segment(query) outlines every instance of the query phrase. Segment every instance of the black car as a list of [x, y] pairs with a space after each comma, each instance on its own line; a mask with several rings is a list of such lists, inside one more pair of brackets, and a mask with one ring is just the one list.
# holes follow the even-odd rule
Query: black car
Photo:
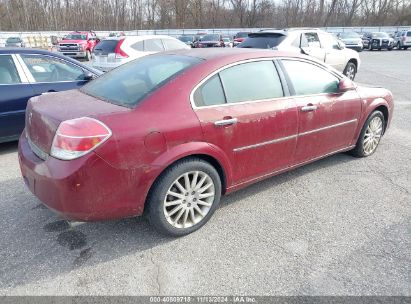
[[195, 48], [200, 48], [219, 47], [225, 47], [225, 45], [222, 34], [208, 34], [204, 36], [201, 39], [195, 43]]
[[[363, 37], [364, 48], [368, 48], [366, 49], [371, 50], [377, 49], [380, 50], [384, 49], [391, 50], [394, 48], [394, 39], [390, 37], [387, 33], [383, 32], [375, 32], [371, 33], [365, 33]], [[365, 44], [364, 41], [368, 41]]]
[[25, 124], [25, 111], [28, 100], [32, 97], [46, 93], [62, 91], [79, 88], [85, 84], [90, 80], [102, 74], [103, 73], [68, 57], [59, 54], [37, 49], [15, 48], [0, 48], [0, 143], [10, 141], [17, 140], [23, 129]]
[[196, 39], [195, 35], [182, 35], [178, 37], [179, 40], [183, 42], [187, 45], [191, 47], [193, 47], [194, 43], [195, 43]]

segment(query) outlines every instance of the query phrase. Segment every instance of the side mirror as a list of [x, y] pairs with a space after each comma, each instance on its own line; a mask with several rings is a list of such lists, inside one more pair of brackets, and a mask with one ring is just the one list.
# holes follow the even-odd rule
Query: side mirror
[[341, 79], [338, 86], [339, 92], [342, 93], [349, 91], [354, 90], [356, 87], [354, 83], [354, 82], [347, 78], [343, 78], [345, 79]]
[[339, 40], [338, 42], [338, 46], [340, 50], [344, 49], [345, 48], [345, 44], [343, 42]]
[[85, 71], [84, 78], [85, 81], [90, 81], [96, 78], [96, 76], [92, 73], [88, 71]]

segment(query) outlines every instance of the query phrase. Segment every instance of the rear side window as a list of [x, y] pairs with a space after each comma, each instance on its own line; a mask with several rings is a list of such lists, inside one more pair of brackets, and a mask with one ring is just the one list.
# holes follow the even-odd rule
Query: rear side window
[[103, 54], [107, 54], [114, 53], [118, 43], [119, 43], [119, 40], [103, 40], [97, 44], [94, 50], [96, 52]]
[[164, 47], [162, 41], [159, 39], [149, 39], [145, 41], [144, 45], [145, 51], [150, 52], [160, 52], [164, 51]]
[[11, 55], [0, 55], [0, 85], [21, 83], [21, 81]]
[[140, 41], [138, 42], [137, 42], [131, 45], [131, 49], [132, 48], [135, 50], [143, 52], [144, 50], [144, 41]]
[[339, 79], [335, 76], [329, 72], [313, 64], [305, 62], [292, 60], [281, 60], [284, 66], [291, 82], [294, 88], [296, 95], [309, 95], [316, 94], [333, 93], [337, 93], [338, 89]]
[[127, 107], [133, 107], [136, 105], [148, 95], [156, 90], [183, 71], [201, 62], [201, 59], [187, 56], [167, 55], [154, 55], [141, 58], [119, 67], [99, 77], [80, 89], [84, 93], [114, 104]]
[[411, 37], [411, 31], [410, 31], [408, 32], [407, 33], [407, 37]]
[[182, 41], [177, 41], [170, 39], [163, 39], [163, 42], [165, 46], [166, 50], [174, 50], [187, 48], [186, 44], [181, 42]]
[[260, 35], [262, 34], [256, 35], [250, 34], [248, 38], [242, 43], [237, 47], [244, 48], [250, 48], [269, 49], [278, 46], [285, 38], [286, 36], [280, 34], [278, 35], [272, 35], [274, 34], [266, 35]]
[[234, 103], [248, 101], [269, 99], [283, 97], [282, 85], [275, 67], [273, 61], [260, 61], [241, 64], [227, 69], [220, 72], [220, 76], [228, 103]]
[[194, 95], [194, 101], [197, 106], [209, 106], [222, 104], [226, 103], [225, 97], [220, 78], [218, 74], [211, 78], [206, 82], [198, 89], [196, 91]]

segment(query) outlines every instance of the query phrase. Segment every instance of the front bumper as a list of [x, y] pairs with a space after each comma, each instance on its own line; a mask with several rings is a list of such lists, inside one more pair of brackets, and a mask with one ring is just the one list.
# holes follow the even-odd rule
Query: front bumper
[[74, 58], [83, 58], [87, 56], [87, 52], [85, 51], [68, 51], [60, 50], [59, 53], [66, 56]]
[[110, 220], [141, 215], [143, 211], [145, 195], [137, 190], [133, 185], [143, 173], [138, 170], [126, 170], [114, 168], [102, 159], [95, 153], [90, 153], [78, 159], [70, 161], [62, 161], [49, 156], [45, 161], [34, 154], [29, 145], [26, 137], [23, 132], [19, 142], [18, 154], [21, 172], [28, 189], [49, 208], [58, 213], [63, 217], [71, 220], [84, 221]]

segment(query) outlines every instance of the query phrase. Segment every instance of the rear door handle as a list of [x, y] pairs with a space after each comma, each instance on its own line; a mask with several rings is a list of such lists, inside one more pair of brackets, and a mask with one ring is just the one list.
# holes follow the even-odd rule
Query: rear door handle
[[236, 118], [231, 118], [229, 119], [224, 119], [219, 121], [215, 121], [214, 124], [216, 126], [224, 126], [236, 124], [238, 121], [238, 119]]
[[317, 110], [318, 107], [315, 105], [308, 105], [303, 107], [302, 106], [301, 111], [306, 112], [314, 111]]

